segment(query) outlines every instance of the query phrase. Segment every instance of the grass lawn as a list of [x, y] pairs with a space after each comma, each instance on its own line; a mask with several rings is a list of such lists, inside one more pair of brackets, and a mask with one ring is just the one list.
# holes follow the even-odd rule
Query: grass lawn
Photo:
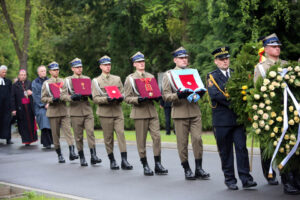
[[[203, 144], [210, 145], [216, 145], [216, 141], [213, 134], [209, 134], [207, 133], [202, 135]], [[165, 131], [161, 131], [161, 141], [164, 142], [176, 142], [176, 136], [172, 133], [171, 135], [167, 135], [163, 132]], [[125, 131], [125, 136], [127, 141], [136, 141], [135, 131]], [[95, 135], [96, 139], [103, 139], [103, 134], [102, 130], [95, 130]], [[248, 136], [247, 141], [247, 146], [250, 147], [251, 147], [252, 137]], [[254, 141], [254, 147], [259, 147], [259, 143], [258, 141]], [[150, 134], [148, 132], [147, 141], [152, 141]], [[116, 134], [114, 137], [116, 141]]]

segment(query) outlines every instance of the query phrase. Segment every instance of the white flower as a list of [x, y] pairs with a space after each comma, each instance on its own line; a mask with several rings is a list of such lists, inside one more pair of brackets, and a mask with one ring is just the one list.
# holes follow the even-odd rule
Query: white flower
[[291, 134], [290, 139], [295, 141], [296, 139], [296, 138], [295, 134]]
[[258, 128], [258, 125], [255, 121], [252, 125], [253, 128], [256, 129]]
[[270, 86], [268, 87], [270, 90], [274, 90], [276, 88], [272, 85], [268, 85]]
[[266, 113], [263, 114], [263, 119], [266, 120], [269, 118], [269, 115]]
[[279, 75], [275, 78], [279, 81], [283, 81], [281, 80], [283, 79], [281, 75]]
[[277, 96], [276, 95], [275, 92], [270, 92], [270, 96], [273, 97]]
[[268, 105], [270, 105], [272, 102], [268, 99], [264, 102]]
[[300, 67], [298, 66], [297, 66], [293, 69], [297, 72], [300, 72]]
[[263, 85], [265, 85], [265, 86], [269, 84], [270, 82], [270, 80], [268, 79], [264, 79], [263, 81]]
[[274, 78], [277, 74], [275, 71], [270, 71], [269, 74], [270, 77]]
[[263, 97], [266, 98], [269, 96], [267, 94], [263, 94]]
[[291, 75], [290, 78], [292, 79], [296, 79], [296, 76], [295, 75]]
[[263, 86], [259, 89], [263, 92], [265, 92], [267, 90], [266, 86]]
[[264, 103], [260, 103], [259, 106], [260, 108], [264, 108], [265, 106], [265, 104]]
[[257, 110], [258, 106], [257, 105], [253, 105], [252, 108], [253, 110]]
[[260, 98], [260, 95], [258, 94], [254, 94], [254, 98], [257, 100], [261, 99]]
[[256, 134], [260, 134], [261, 133], [261, 129], [256, 129], [255, 132]]
[[259, 116], [258, 118], [258, 115], [254, 115], [253, 118], [254, 120], [258, 120]]
[[290, 65], [287, 69], [288, 71], [292, 71], [293, 69]]
[[267, 131], [271, 130], [270, 129], [270, 126], [268, 125], [266, 125], [264, 129]]
[[261, 115], [264, 113], [263, 110], [258, 110], [258, 112], [257, 113]]
[[277, 72], [282, 72], [284, 70], [281, 68], [276, 69], [279, 71]]
[[260, 120], [259, 122], [259, 126], [262, 127], [266, 126], [265, 125], [265, 121], [264, 120]]
[[286, 80], [290, 79], [290, 77], [287, 73], [284, 77]]
[[282, 83], [281, 86], [281, 88], [285, 88], [287, 86], [286, 83]]
[[292, 119], [290, 120], [289, 120], [288, 124], [290, 125], [294, 125], [295, 123], [293, 119]]
[[273, 131], [270, 135], [270, 137], [273, 137], [271, 138], [275, 137], [275, 133]]
[[273, 108], [271, 106], [267, 106], [266, 109], [267, 110], [269, 111]]
[[300, 76], [300, 72], [298, 72], [297, 75]]

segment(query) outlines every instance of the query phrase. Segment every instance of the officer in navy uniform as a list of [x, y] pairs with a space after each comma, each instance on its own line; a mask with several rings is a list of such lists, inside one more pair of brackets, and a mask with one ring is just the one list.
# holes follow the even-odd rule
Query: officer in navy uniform
[[246, 134], [243, 126], [236, 124], [237, 116], [230, 108], [230, 102], [228, 99], [228, 95], [225, 88], [225, 85], [229, 78], [233, 70], [229, 68], [230, 61], [229, 58], [229, 47], [216, 48], [212, 53], [214, 57], [214, 62], [217, 66], [219, 68], [207, 75], [207, 86], [212, 105], [213, 121], [213, 127], [216, 140], [222, 165], [222, 169], [225, 177], [225, 183], [229, 190], [238, 190], [237, 183], [234, 172], [234, 164], [233, 143], [235, 148], [238, 172], [239, 177], [242, 182], [244, 188], [256, 187], [257, 183], [253, 179], [249, 172], [249, 164], [248, 151], [246, 147]]

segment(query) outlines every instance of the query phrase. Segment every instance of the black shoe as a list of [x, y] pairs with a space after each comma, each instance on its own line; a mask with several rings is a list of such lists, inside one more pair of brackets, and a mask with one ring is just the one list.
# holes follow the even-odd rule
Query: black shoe
[[290, 195], [295, 195], [300, 194], [300, 190], [298, 189], [294, 183], [295, 183], [295, 178], [292, 172], [285, 172], [287, 173], [282, 173], [281, 176], [281, 180], [283, 181], [281, 181], [284, 187], [284, 193]]
[[227, 186], [229, 190], [238, 190], [238, 186], [234, 183], [230, 184], [226, 184], [226, 186]]
[[88, 166], [88, 164], [85, 159], [84, 153], [82, 150], [77, 153], [79, 153], [80, 161], [81, 166]]
[[29, 144], [25, 144], [26, 147], [29, 147], [31, 145]]
[[171, 135], [170, 131], [168, 131], [167, 130], [166, 135]]
[[90, 150], [91, 154], [91, 164], [95, 164], [103, 162], [102, 161], [101, 159], [97, 157], [96, 153], [96, 149], [95, 148], [91, 148]]
[[124, 170], [132, 170], [133, 168], [132, 164], [131, 166], [130, 164], [127, 160], [127, 152], [121, 152], [121, 160], [122, 158], [121, 164], [121, 168]]
[[69, 160], [71, 161], [79, 158], [78, 155], [76, 155], [74, 150], [74, 148], [75, 150], [74, 145], [70, 145], [69, 148]]
[[15, 144], [10, 140], [12, 139], [7, 139], [6, 143], [7, 145], [11, 144]]
[[65, 159], [63, 157], [61, 153], [61, 149], [59, 148], [55, 150], [57, 151], [56, 152], [58, 156], [58, 162], [61, 163], [65, 163]]
[[210, 174], [206, 172], [202, 169], [202, 159], [195, 159], [195, 178], [204, 179], [204, 180], [208, 180], [210, 176]]
[[278, 185], [279, 183], [276, 177], [272, 178], [271, 178], [267, 180], [269, 185]]
[[144, 174], [146, 176], [152, 176], [155, 174], [153, 172], [148, 165], [147, 160], [147, 158], [145, 157], [143, 158], [141, 158], [142, 166], [143, 164]]
[[186, 161], [182, 163], [183, 169], [184, 167], [185, 179], [188, 180], [196, 180], [196, 179], [191, 169], [190, 168], [188, 161]]
[[44, 146], [45, 149], [51, 149], [51, 145], [46, 145], [48, 146]]
[[110, 169], [115, 170], [119, 170], [119, 166], [118, 166], [114, 157], [114, 155], [115, 154], [111, 153], [108, 155], [110, 162]]
[[163, 167], [161, 163], [161, 156], [154, 156], [155, 164], [155, 174], [160, 175], [166, 175], [168, 174], [168, 170]]
[[245, 188], [245, 189], [257, 186], [257, 183], [255, 181], [249, 180], [244, 183], [243, 184], [243, 188]]

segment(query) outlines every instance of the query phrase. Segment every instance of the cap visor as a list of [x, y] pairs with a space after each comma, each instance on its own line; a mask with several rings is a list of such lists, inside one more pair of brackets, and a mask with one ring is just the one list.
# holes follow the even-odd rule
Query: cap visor
[[71, 67], [75, 68], [78, 67], [82, 67], [82, 65], [80, 64], [78, 64]]
[[134, 61], [135, 62], [142, 61], [146, 60], [144, 58], [140, 58]]
[[183, 57], [188, 57], [188, 54], [181, 54], [176, 57], [178, 57], [182, 58]]
[[281, 46], [283, 44], [276, 42], [272, 43], [267, 44], [267, 46]]

